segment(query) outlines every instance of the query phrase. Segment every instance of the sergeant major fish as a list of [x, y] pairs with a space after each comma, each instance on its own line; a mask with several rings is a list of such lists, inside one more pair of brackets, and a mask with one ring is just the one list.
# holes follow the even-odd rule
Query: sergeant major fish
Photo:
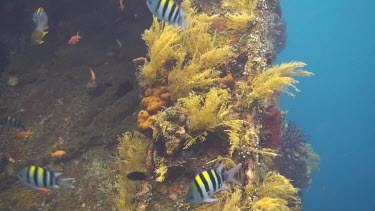
[[146, 0], [146, 3], [149, 9], [155, 17], [159, 18], [161, 20], [173, 25], [177, 27], [181, 26], [184, 32], [186, 27], [187, 23], [183, 9], [173, 0]]
[[222, 182], [226, 181], [230, 181], [236, 184], [241, 186], [241, 183], [236, 180], [234, 176], [239, 170], [242, 166], [241, 162], [235, 166], [225, 173], [221, 173], [223, 168], [222, 162], [217, 168], [210, 168], [203, 171], [196, 175], [192, 182], [190, 184], [188, 192], [186, 196], [187, 202], [194, 204], [204, 203], [202, 202], [212, 203], [218, 200], [210, 197], [213, 195], [221, 191], [230, 189]]
[[43, 39], [44, 37], [48, 32], [49, 31], [45, 31], [48, 29], [48, 17], [45, 11], [42, 7], [40, 7], [33, 13], [33, 17], [32, 19], [35, 25], [35, 28], [33, 33], [32, 34], [32, 43], [38, 45], [44, 43]]
[[54, 189], [58, 189], [59, 185], [63, 186], [67, 188], [74, 188], [74, 186], [70, 183], [75, 179], [73, 178], [61, 178], [61, 173], [56, 173], [52, 171], [47, 170], [43, 168], [32, 165], [33, 166], [26, 167], [22, 170], [20, 172], [18, 175], [19, 179], [24, 183], [34, 189], [37, 190], [41, 188]]
[[19, 128], [25, 131], [26, 131], [26, 129], [24, 125], [23, 125], [21, 121], [18, 120], [13, 117], [9, 116], [7, 116], [0, 119], [0, 125], [2, 125], [14, 127]]

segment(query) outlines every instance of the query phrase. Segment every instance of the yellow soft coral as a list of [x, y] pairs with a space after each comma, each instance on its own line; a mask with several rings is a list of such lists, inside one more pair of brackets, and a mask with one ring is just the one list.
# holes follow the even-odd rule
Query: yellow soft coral
[[255, 19], [255, 16], [247, 13], [238, 13], [232, 14], [228, 13], [227, 15], [226, 13], [226, 26], [230, 29], [244, 33], [248, 28], [249, 26], [251, 21]]
[[163, 26], [155, 17], [151, 29], [145, 31], [142, 37], [145, 41], [148, 47], [149, 51], [150, 62], [146, 62], [143, 68], [141, 68], [141, 78], [145, 84], [151, 85], [155, 83], [157, 79], [165, 77], [164, 64], [170, 59], [174, 58], [177, 51], [180, 45], [177, 43], [181, 42], [181, 37], [180, 33], [177, 28], [169, 25]]
[[256, 201], [252, 207], [252, 211], [291, 211], [292, 209], [287, 206], [287, 201], [283, 199], [277, 198], [275, 198], [265, 197], [261, 199], [257, 201]]
[[[298, 192], [298, 188], [294, 188], [288, 179], [276, 172], [268, 172], [265, 177], [262, 184], [258, 190], [256, 191], [258, 196], [259, 196], [259, 200], [253, 205], [253, 210], [298, 210], [300, 206], [300, 199], [297, 194]], [[289, 203], [287, 207], [286, 205]]]
[[220, 46], [215, 41], [215, 36], [209, 33], [209, 27], [212, 22], [218, 18], [218, 16], [209, 16], [205, 14], [198, 14], [195, 10], [191, 8], [190, 1], [186, 0], [181, 4], [186, 13], [186, 18], [189, 23], [184, 34], [181, 30], [169, 25], [163, 26], [155, 18], [151, 28], [144, 33], [143, 37], [149, 49], [150, 62], [147, 62], [141, 69], [140, 79], [142, 84], [153, 85], [160, 79], [168, 77], [168, 89], [171, 93], [172, 101], [182, 97], [186, 97], [190, 92], [210, 88], [219, 77], [219, 72], [215, 70], [215, 67], [226, 62], [232, 58], [234, 54], [228, 46]]
[[166, 166], [164, 162], [164, 158], [162, 158], [159, 163], [155, 171], [157, 178], [156, 176], [156, 181], [159, 182], [163, 182], [165, 178], [165, 176], [168, 170], [168, 166]]
[[257, 10], [256, 9], [256, 8], [258, 0], [223, 0], [222, 7], [231, 11], [232, 12], [245, 12], [250, 14]]
[[146, 170], [144, 165], [146, 161], [146, 156], [144, 152], [148, 143], [150, 142], [144, 135], [138, 132], [134, 131], [134, 133], [127, 132], [121, 137], [119, 137], [120, 142], [119, 147], [118, 146], [120, 156], [123, 161], [126, 171], [129, 172], [136, 171], [145, 172]]
[[306, 71], [297, 69], [305, 66], [305, 64], [301, 62], [292, 62], [290, 63], [286, 63], [270, 68], [263, 72], [259, 75], [255, 77], [250, 86], [247, 85], [246, 82], [239, 82], [238, 85], [241, 91], [241, 92], [238, 96], [238, 105], [242, 105], [246, 107], [250, 107], [257, 100], [260, 104], [265, 105], [271, 99], [277, 97], [277, 95], [283, 92], [289, 95], [294, 96], [292, 92], [288, 90], [288, 87], [292, 87], [295, 91], [300, 92], [295, 85], [299, 82], [292, 77], [299, 76], [312, 76], [313, 73]]
[[202, 95], [198, 95], [192, 92], [189, 97], [179, 99], [176, 106], [187, 116], [188, 116], [187, 127], [190, 133], [193, 137], [186, 143], [185, 148], [189, 147], [197, 140], [195, 139], [205, 140], [205, 136], [211, 131], [213, 131], [219, 128], [222, 128], [224, 132], [229, 133], [230, 130], [235, 133], [239, 132], [242, 128], [245, 122], [242, 120], [238, 120], [230, 118], [229, 115], [232, 111], [231, 107], [229, 104], [231, 97], [227, 90], [217, 88], [213, 88], [206, 94]]
[[144, 152], [147, 145], [150, 140], [140, 133], [136, 132], [133, 133], [127, 132], [118, 138], [120, 143], [118, 148], [121, 160], [119, 167], [120, 171], [120, 175], [117, 176], [115, 187], [118, 193], [114, 197], [114, 201], [116, 205], [119, 210], [134, 210], [135, 206], [133, 198], [137, 191], [135, 182], [130, 180], [126, 178], [126, 174], [134, 171], [145, 172], [146, 155]]

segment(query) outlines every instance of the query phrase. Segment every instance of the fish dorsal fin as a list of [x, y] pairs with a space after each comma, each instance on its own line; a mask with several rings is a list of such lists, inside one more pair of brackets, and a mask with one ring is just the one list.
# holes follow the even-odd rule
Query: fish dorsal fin
[[220, 163], [218, 167], [216, 168], [217, 172], [217, 173], [221, 174], [222, 172], [223, 167], [223, 163]]

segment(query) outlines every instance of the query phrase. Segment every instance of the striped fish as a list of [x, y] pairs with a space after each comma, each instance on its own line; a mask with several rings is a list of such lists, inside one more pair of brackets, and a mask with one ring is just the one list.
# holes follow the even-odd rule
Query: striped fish
[[26, 129], [24, 125], [23, 125], [21, 121], [18, 120], [13, 117], [9, 116], [7, 116], [0, 119], [0, 125], [4, 125], [14, 127], [19, 128], [25, 131], [26, 131]]
[[18, 176], [21, 181], [29, 186], [34, 189], [46, 188], [49, 189], [55, 189], [59, 188], [58, 184], [67, 188], [74, 188], [74, 186], [70, 183], [75, 179], [73, 178], [65, 178], [65, 179], [60, 177], [61, 173], [56, 173], [52, 171], [47, 170], [43, 168], [32, 165], [33, 166], [25, 167], [18, 175]]
[[173, 0], [146, 0], [146, 3], [148, 7], [154, 16], [164, 21], [177, 27], [181, 26], [184, 32], [187, 24], [187, 22], [184, 16], [185, 14], [181, 7]]
[[222, 162], [217, 168], [210, 168], [203, 171], [196, 175], [194, 179], [190, 184], [188, 192], [186, 196], [186, 200], [190, 203], [195, 204], [204, 203], [202, 202], [212, 203], [218, 200], [210, 197], [218, 192], [230, 189], [222, 182], [226, 181], [230, 181], [236, 184], [241, 186], [241, 183], [236, 180], [234, 176], [239, 170], [242, 166], [241, 162], [235, 166], [225, 173], [221, 173], [223, 168]]

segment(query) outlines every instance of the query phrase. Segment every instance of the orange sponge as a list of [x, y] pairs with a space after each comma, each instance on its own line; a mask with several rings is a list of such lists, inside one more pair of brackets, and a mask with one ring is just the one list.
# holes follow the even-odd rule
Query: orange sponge
[[152, 118], [146, 110], [141, 110], [138, 115], [138, 119], [137, 123], [138, 127], [141, 131], [146, 131], [144, 130], [150, 129], [154, 122], [153, 118]]
[[148, 112], [145, 110], [141, 110], [138, 115], [138, 120], [143, 120], [143, 121], [147, 120], [150, 116]]
[[229, 87], [233, 87], [234, 85], [234, 79], [231, 73], [228, 73], [227, 76], [226, 76], [222, 78], [218, 79], [218, 82], [221, 84], [223, 84]]
[[168, 105], [167, 101], [162, 100], [159, 98], [156, 99], [148, 104], [147, 109], [148, 112], [151, 113], [156, 113], [156, 112], [161, 110], [164, 107]]

